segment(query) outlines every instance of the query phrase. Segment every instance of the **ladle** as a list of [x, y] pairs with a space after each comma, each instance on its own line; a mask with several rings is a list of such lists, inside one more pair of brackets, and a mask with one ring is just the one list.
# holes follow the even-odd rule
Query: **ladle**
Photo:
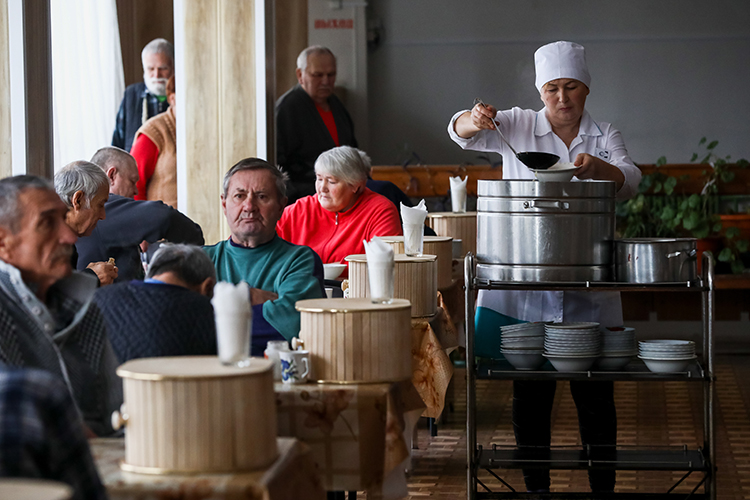
[[[493, 124], [495, 125], [495, 129], [504, 143], [510, 148], [518, 160], [532, 170], [546, 170], [558, 162], [560, 158], [556, 155], [543, 152], [524, 152], [518, 153], [506, 138], [497, 125], [497, 122], [493, 119]], [[487, 105], [479, 98], [474, 99], [474, 105], [479, 104], [487, 108]]]

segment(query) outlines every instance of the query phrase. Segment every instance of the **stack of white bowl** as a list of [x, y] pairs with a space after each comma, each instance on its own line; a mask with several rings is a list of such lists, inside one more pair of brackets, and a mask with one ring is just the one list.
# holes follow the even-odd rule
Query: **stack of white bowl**
[[591, 322], [565, 322], [563, 323], [554, 323], [545, 325], [544, 355], [558, 371], [586, 371], [594, 364], [601, 351], [601, 337], [599, 323]]
[[520, 370], [534, 370], [539, 368], [546, 362], [542, 354], [545, 336], [544, 323], [524, 323], [505, 326], [501, 327], [501, 352], [511, 365]]
[[635, 336], [635, 328], [627, 327], [607, 328], [601, 327], [601, 353], [599, 358], [596, 363], [596, 367], [601, 370], [610, 371], [620, 370], [625, 367], [638, 352]]
[[685, 340], [645, 340], [639, 342], [639, 357], [653, 373], [672, 373], [685, 371], [692, 360], [696, 359], [694, 342]]

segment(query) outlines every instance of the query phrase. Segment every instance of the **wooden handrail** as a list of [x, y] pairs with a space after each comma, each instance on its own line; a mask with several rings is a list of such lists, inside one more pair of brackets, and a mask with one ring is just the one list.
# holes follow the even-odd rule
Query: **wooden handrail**
[[[678, 182], [674, 192], [689, 194], [700, 193], [705, 182], [703, 172], [713, 167], [706, 164], [666, 164], [658, 167], [658, 171], [662, 172], [667, 175], [678, 178]], [[728, 167], [735, 175], [735, 179], [730, 183], [720, 183], [719, 194], [726, 195], [746, 195], [750, 194], [750, 168], [742, 168], [735, 166]], [[656, 165], [652, 164], [637, 165], [644, 174], [650, 174], [657, 170]], [[687, 176], [686, 181], [679, 180], [683, 176]]]
[[494, 179], [502, 179], [502, 166], [494, 167], [487, 165], [415, 165], [404, 167], [399, 166], [373, 166], [372, 171], [373, 179], [393, 182], [409, 196], [414, 198], [442, 197], [447, 195], [450, 183], [449, 178], [456, 176], [463, 178], [468, 176], [467, 193], [476, 197], [477, 180]]

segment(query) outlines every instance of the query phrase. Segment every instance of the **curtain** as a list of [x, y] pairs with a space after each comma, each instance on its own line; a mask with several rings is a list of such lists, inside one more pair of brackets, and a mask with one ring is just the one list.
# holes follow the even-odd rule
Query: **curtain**
[[55, 171], [74, 160], [88, 160], [101, 147], [110, 145], [117, 112], [124, 93], [124, 77], [116, 5], [116, 0], [50, 0], [51, 22], [54, 141], [54, 159]]

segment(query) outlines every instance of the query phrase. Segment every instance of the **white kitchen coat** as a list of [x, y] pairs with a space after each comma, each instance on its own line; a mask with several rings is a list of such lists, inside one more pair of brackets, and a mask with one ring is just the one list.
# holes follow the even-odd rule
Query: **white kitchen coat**
[[[625, 182], [617, 194], [617, 199], [627, 199], [635, 195], [642, 174], [629, 157], [620, 133], [608, 123], [594, 121], [587, 111], [583, 112], [578, 136], [572, 141], [570, 148], [553, 132], [544, 108], [540, 111], [526, 110], [515, 107], [497, 113], [496, 120], [505, 137], [512, 143], [518, 152], [535, 151], [557, 154], [562, 162], [574, 162], [578, 153], [589, 153], [619, 168], [624, 174]], [[477, 305], [521, 321], [596, 321], [605, 326], [619, 326], [623, 324], [620, 292], [509, 291], [490, 291], [480, 290]], [[500, 153], [503, 158], [503, 179], [534, 179], [533, 173], [517, 159], [495, 130], [482, 130], [472, 138], [464, 139], [458, 136], [454, 129], [455, 120], [469, 109], [455, 113], [448, 127], [450, 138], [464, 149]], [[477, 333], [481, 334], [481, 325], [477, 325]], [[500, 332], [484, 332], [493, 335]]]

